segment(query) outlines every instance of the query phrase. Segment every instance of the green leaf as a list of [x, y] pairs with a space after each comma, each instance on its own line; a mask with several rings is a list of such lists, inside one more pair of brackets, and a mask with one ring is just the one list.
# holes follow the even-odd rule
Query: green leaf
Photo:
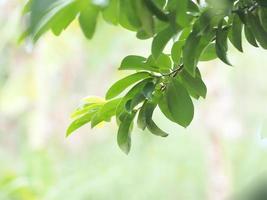
[[242, 33], [243, 25], [238, 15], [234, 15], [233, 19], [232, 26], [229, 32], [229, 38], [234, 47], [238, 49], [241, 52], [243, 52], [242, 43]]
[[120, 0], [109, 0], [109, 2], [108, 6], [104, 9], [102, 13], [104, 20], [112, 24], [117, 25], [119, 21], [120, 9]]
[[156, 61], [156, 65], [158, 66], [161, 73], [167, 73], [171, 70], [172, 66], [172, 62], [170, 57], [168, 55], [161, 53], [163, 54], [160, 54]]
[[223, 29], [220, 25], [216, 33], [216, 46], [215, 44], [216, 49], [216, 53], [218, 57], [219, 58], [225, 63], [229, 65], [231, 65], [227, 57], [228, 46], [227, 41], [228, 29]]
[[169, 19], [168, 15], [163, 11], [165, 10], [163, 10], [166, 3], [166, 1], [164, 0], [144, 0], [145, 5], [151, 13], [157, 17], [157, 19], [158, 19], [162, 21], [167, 22]]
[[177, 4], [176, 9], [176, 21], [180, 26], [185, 27], [189, 25], [190, 21], [188, 14], [187, 16], [188, 6], [188, 2], [190, 1], [186, 0], [178, 0], [178, 1], [176, 0]]
[[157, 105], [157, 103], [156, 103], [152, 101], [148, 102], [145, 102], [141, 108], [139, 112], [138, 118], [137, 121], [138, 127], [143, 130], [147, 127], [150, 132], [155, 135], [163, 137], [167, 137], [168, 135], [168, 134], [159, 128], [152, 119], [153, 113]]
[[147, 99], [151, 100], [152, 98], [152, 93], [153, 93], [155, 89], [155, 85], [156, 86], [154, 82], [148, 82], [144, 87], [142, 93]]
[[150, 37], [152, 37], [154, 34], [154, 29], [155, 29], [153, 16], [152, 15], [151, 13], [148, 9], [146, 5], [144, 0], [135, 0], [136, 12], [137, 10], [137, 16], [138, 16], [142, 26], [142, 30]]
[[157, 105], [157, 103], [152, 101], [153, 102], [147, 102], [149, 103], [145, 104], [145, 109], [146, 126], [151, 133], [155, 135], [163, 137], [167, 137], [168, 135], [167, 133], [163, 131], [156, 125], [152, 119], [153, 113]]
[[127, 29], [132, 31], [136, 31], [140, 29], [142, 27], [141, 24], [139, 17], [137, 16], [137, 12], [134, 3], [136, 2], [129, 0], [120, 0], [120, 17], [119, 19], [120, 25]]
[[255, 38], [254, 34], [253, 33], [248, 26], [245, 26], [244, 30], [245, 34], [245, 36], [247, 40], [251, 45], [255, 47], [259, 47]]
[[264, 30], [267, 32], [267, 8], [265, 7], [259, 7], [259, 16], [261, 24]]
[[113, 117], [116, 113], [116, 111], [117, 107], [121, 100], [121, 98], [117, 98], [119, 99], [116, 99], [106, 102], [99, 110], [94, 116], [92, 119], [91, 124], [92, 129], [94, 127], [100, 123], [104, 121], [106, 121]]
[[146, 106], [147, 102], [144, 102], [138, 114], [137, 123], [138, 127], [143, 130], [145, 130], [146, 126], [147, 128], [146, 117]]
[[181, 40], [177, 41], [173, 44], [171, 52], [171, 55], [172, 59], [175, 64], [179, 64], [179, 63], [181, 59], [182, 52], [182, 48], [185, 42], [185, 40]]
[[141, 56], [131, 55], [126, 57], [125, 57], [122, 62], [120, 67], [119, 70], [143, 70], [155, 72], [159, 72], [159, 68], [156, 64], [156, 61], [153, 56], [149, 56], [148, 59], [145, 58]]
[[85, 9], [81, 11], [79, 18], [79, 22], [82, 30], [85, 36], [89, 39], [91, 39], [93, 36], [95, 32], [97, 22], [97, 18], [99, 13], [99, 8], [95, 6], [91, 5], [88, 5]]
[[174, 78], [173, 77], [167, 87], [166, 94], [168, 109], [174, 121], [178, 124], [184, 127], [187, 127], [191, 122], [193, 118], [194, 114], [194, 108], [193, 103], [187, 91], [184, 87], [177, 79]]
[[265, 49], [267, 49], [267, 34], [261, 25], [260, 21], [258, 16], [256, 16], [253, 14], [248, 12], [246, 16], [246, 18], [247, 24], [250, 29], [258, 42], [259, 42], [260, 46], [264, 48]]
[[168, 135], [169, 134], [159, 128], [155, 123], [153, 120], [150, 120], [147, 124], [147, 129], [153, 134], [157, 136], [163, 137], [167, 137]]
[[165, 117], [171, 121], [176, 123], [175, 119], [173, 118], [168, 106], [167, 97], [165, 91], [160, 98], [158, 104], [159, 107], [161, 111], [165, 116]]
[[128, 55], [130, 56], [125, 57], [122, 62], [120, 67], [119, 70], [127, 70], [131, 69], [138, 70], [143, 69], [145, 68], [145, 64], [147, 59], [141, 56], [132, 55]]
[[[78, 11], [79, 6], [77, 1], [71, 0], [64, 0], [66, 1], [58, 0], [45, 0], [47, 1], [39, 0], [33, 0], [31, 4], [29, 5], [31, 6], [30, 11], [31, 9], [30, 16], [30, 24], [28, 30], [29, 33], [32, 37], [34, 41], [37, 41], [41, 35], [42, 35], [47, 31], [54, 26], [54, 29], [58, 28], [59, 29], [66, 28], [66, 27], [74, 18]], [[59, 20], [62, 19], [62, 16], [65, 16], [65, 19], [62, 21]]]
[[90, 110], [99, 109], [99, 107], [100, 107], [105, 103], [103, 102], [99, 103], [87, 103], [83, 105], [78, 108], [71, 114], [71, 118], [75, 119], [76, 118], [89, 112]]
[[106, 94], [106, 99], [108, 100], [113, 98], [119, 95], [120, 94], [127, 88], [133, 84], [143, 79], [145, 79], [152, 76], [151, 75], [151, 74], [147, 72], [140, 72], [133, 74], [126, 77], [118, 81], [110, 87], [110, 88]]
[[183, 60], [185, 68], [187, 71], [194, 75], [195, 74], [195, 70], [198, 60], [196, 56], [197, 52], [197, 48], [196, 47], [200, 44], [201, 38], [201, 36], [196, 32], [192, 32], [188, 37], [185, 43], [183, 50]]
[[130, 114], [128, 113], [124, 113], [122, 119], [121, 124], [120, 124], [117, 136], [117, 141], [118, 145], [123, 152], [127, 154], [129, 153], [131, 146], [131, 133], [130, 128], [133, 122], [134, 118], [136, 114], [135, 112], [134, 112]]
[[90, 122], [92, 118], [97, 112], [99, 110], [99, 106], [98, 108], [95, 108], [88, 111], [88, 113], [73, 121], [69, 126], [67, 130], [66, 136], [68, 137], [69, 136], [76, 130], [86, 124]]
[[125, 106], [128, 101], [131, 100], [139, 94], [142, 94], [144, 88], [147, 83], [152, 81], [154, 79], [152, 78], [148, 78], [139, 82], [133, 87], [130, 90], [123, 98], [117, 107], [116, 113], [117, 119], [118, 122], [122, 121], [120, 119], [121, 114], [126, 111], [126, 107]]
[[179, 76], [184, 86], [186, 87], [189, 92], [192, 91], [193, 91], [193, 93], [204, 98], [205, 98], [207, 93], [207, 89], [205, 84], [199, 75], [197, 75], [194, 77], [190, 75], [187, 71], [183, 70]]
[[138, 94], [132, 99], [127, 102], [125, 106], [127, 111], [130, 112], [132, 112], [134, 108], [145, 100], [147, 98], [141, 93], [139, 94]]
[[163, 51], [167, 44], [174, 35], [175, 33], [174, 28], [170, 26], [165, 29], [157, 34], [154, 38], [152, 42], [152, 55], [153, 55], [155, 59], [157, 59]]
[[201, 55], [199, 60], [202, 61], [208, 61], [216, 59], [217, 57], [215, 45], [215, 43], [210, 43], [203, 51]]
[[192, 32], [191, 32], [186, 41], [185, 45], [183, 49], [183, 60], [185, 69], [193, 76], [195, 76], [195, 71], [199, 60], [201, 55], [204, 50], [210, 43], [213, 38], [215, 33], [214, 32], [212, 29], [207, 29], [201, 34], [200, 34], [197, 30], [197, 29]]

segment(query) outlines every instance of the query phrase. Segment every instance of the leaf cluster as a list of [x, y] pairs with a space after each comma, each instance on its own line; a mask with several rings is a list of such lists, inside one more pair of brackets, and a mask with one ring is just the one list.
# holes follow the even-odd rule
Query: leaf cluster
[[[144, 40], [152, 38], [151, 55], [146, 57], [138, 55], [128, 55], [122, 60], [119, 70], [132, 71], [132, 74], [114, 83], [107, 92], [104, 100], [93, 98], [86, 99], [83, 105], [72, 114], [74, 119], [67, 131], [67, 136], [82, 126], [88, 123], [93, 127], [114, 117], [116, 118], [118, 129], [117, 141], [120, 148], [126, 153], [130, 152], [131, 142], [131, 133], [134, 123], [142, 130], [146, 129], [158, 136], [165, 137], [169, 135], [157, 126], [153, 119], [154, 110], [158, 107], [167, 119], [183, 127], [189, 126], [194, 116], [194, 110], [193, 99], [206, 98], [207, 90], [197, 65], [201, 61], [208, 61], [218, 58], [227, 64], [231, 65], [227, 55], [229, 40], [238, 51], [243, 52], [242, 41], [243, 31], [247, 41], [253, 46], [267, 49], [267, 4], [265, 0], [207, 0], [202, 2], [190, 0], [108, 0], [103, 2], [84, 0], [29, 0], [24, 10], [27, 26], [23, 37], [31, 37], [35, 42], [46, 32], [50, 30], [57, 36], [77, 17], [84, 35], [89, 39], [93, 37], [100, 14], [106, 22], [124, 27], [124, 28], [135, 32], [138, 39]], [[165, 47], [172, 41], [171, 52], [166, 52]]]

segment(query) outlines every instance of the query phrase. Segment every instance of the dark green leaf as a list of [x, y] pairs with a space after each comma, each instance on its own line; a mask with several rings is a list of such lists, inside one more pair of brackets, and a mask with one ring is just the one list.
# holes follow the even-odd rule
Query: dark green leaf
[[137, 123], [138, 127], [143, 130], [145, 130], [146, 126], [147, 126], [146, 119], [146, 106], [147, 102], [144, 102], [138, 114]]
[[173, 77], [167, 87], [166, 94], [168, 109], [171, 115], [173, 120], [180, 125], [184, 127], [187, 127], [191, 122], [193, 118], [194, 114], [194, 108], [193, 103], [187, 91], [184, 87], [177, 79], [174, 78]]
[[129, 153], [131, 146], [131, 135], [130, 128], [132, 124], [136, 113], [132, 112], [134, 113], [128, 114], [130, 113], [124, 113], [122, 119], [121, 124], [120, 124], [117, 136], [117, 141], [118, 145], [123, 152], [127, 154]]
[[245, 34], [245, 36], [248, 42], [255, 47], [259, 47], [255, 38], [255, 37], [253, 33], [248, 26], [245, 26], [244, 30]]
[[125, 104], [131, 100], [139, 94], [142, 94], [144, 88], [147, 83], [152, 81], [154, 79], [150, 78], [148, 78], [138, 83], [132, 88], [130, 90], [123, 98], [117, 108], [116, 113], [117, 119], [119, 119], [118, 122], [120, 122], [120, 117], [123, 112], [126, 111]]
[[179, 77], [180, 77], [183, 84], [187, 89], [189, 91], [193, 91], [193, 93], [204, 98], [205, 98], [207, 93], [207, 89], [205, 84], [201, 78], [200, 76], [196, 75], [195, 77], [191, 76], [188, 72], [184, 70], [180, 75]]
[[235, 47], [241, 52], [243, 52], [242, 43], [242, 33], [243, 25], [238, 15], [234, 15], [233, 19], [232, 26], [229, 33], [229, 38], [231, 42], [234, 46]]
[[225, 63], [229, 65], [231, 65], [227, 57], [228, 46], [227, 41], [228, 29], [224, 29], [220, 26], [217, 31], [216, 36], [216, 46], [215, 44], [216, 49], [216, 53], [218, 57], [219, 58]]
[[153, 120], [149, 120], [151, 121], [147, 122], [147, 129], [153, 134], [157, 136], [165, 137], [169, 136], [167, 135], [169, 134], [159, 128], [155, 123]]
[[260, 7], [259, 10], [259, 16], [261, 24], [264, 30], [267, 32], [267, 8], [265, 7]]
[[267, 34], [261, 25], [259, 18], [259, 17], [251, 13], [247, 13], [246, 18], [247, 24], [250, 29], [258, 42], [259, 42], [260, 46], [261, 46], [265, 49], [267, 49]]

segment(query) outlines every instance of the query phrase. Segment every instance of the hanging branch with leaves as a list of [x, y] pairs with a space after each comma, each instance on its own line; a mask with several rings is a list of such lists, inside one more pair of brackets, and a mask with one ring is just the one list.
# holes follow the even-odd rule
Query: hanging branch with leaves
[[[157, 106], [168, 119], [183, 127], [189, 126], [194, 116], [194, 107], [192, 99], [206, 98], [207, 89], [202, 79], [198, 65], [199, 61], [208, 61], [218, 58], [228, 65], [232, 65], [227, 57], [228, 47], [228, 39], [235, 48], [242, 52], [242, 37], [243, 31], [247, 41], [253, 46], [267, 49], [267, 1], [263, 0], [209, 0], [201, 1], [183, 0], [108, 0], [104, 1], [84, 0], [29, 0], [24, 9], [24, 13], [27, 24], [26, 30], [22, 35], [22, 39], [29, 37], [35, 42], [46, 32], [50, 30], [56, 35], [60, 35], [63, 30], [67, 28], [72, 21], [78, 18], [80, 26], [86, 38], [91, 39], [94, 34], [100, 14], [105, 21], [114, 25], [119, 25], [131, 31], [136, 32], [136, 37], [141, 40], [152, 39], [151, 55], [147, 57], [136, 55], [128, 55], [122, 60], [119, 70], [133, 71], [132, 74], [114, 83], [107, 92], [104, 100], [97, 98], [88, 98], [84, 100], [84, 104], [75, 110], [72, 115], [73, 121], [68, 128], [67, 137], [83, 125], [90, 123], [92, 128], [102, 122], [111, 120], [115, 116], [118, 126], [117, 142], [119, 146], [125, 153], [129, 153], [131, 145], [131, 131], [136, 118], [137, 125], [142, 131], [146, 129], [157, 136], [166, 137], [167, 133], [159, 128], [153, 120], [153, 113]], [[171, 52], [166, 52], [165, 48], [169, 42], [173, 42]]]

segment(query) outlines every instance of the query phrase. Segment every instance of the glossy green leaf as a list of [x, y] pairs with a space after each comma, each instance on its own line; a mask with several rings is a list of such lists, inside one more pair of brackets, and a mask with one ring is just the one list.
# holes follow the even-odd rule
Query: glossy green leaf
[[158, 127], [153, 120], [149, 120], [151, 121], [147, 122], [147, 129], [153, 134], [157, 136], [163, 137], [167, 137], [168, 135], [168, 133], [167, 133]]
[[161, 111], [165, 116], [168, 119], [173, 122], [176, 122], [171, 113], [169, 109], [168, 104], [166, 93], [164, 92], [160, 98], [158, 104], [159, 107]]
[[[120, 119], [121, 114], [125, 111], [126, 111], [126, 107], [125, 106], [128, 101], [131, 100], [139, 94], [142, 94], [144, 88], [147, 83], [152, 81], [154, 79], [150, 78], [148, 78], [139, 82], [131, 88], [127, 94], [123, 97], [121, 101], [117, 107], [116, 113], [117, 119]], [[119, 121], [121, 120], [116, 120]]]
[[184, 70], [179, 76], [183, 84], [188, 90], [189, 91], [193, 91], [193, 93], [204, 98], [206, 97], [207, 92], [207, 88], [205, 84], [199, 75], [194, 76], [196, 77], [191, 76], [188, 72]]
[[128, 154], [131, 148], [131, 133], [130, 128], [133, 122], [134, 118], [136, 114], [136, 113], [132, 112], [134, 113], [128, 114], [130, 113], [124, 113], [123, 118], [119, 127], [118, 133], [117, 136], [117, 141], [118, 145], [123, 152], [127, 154]]
[[133, 74], [126, 77], [118, 81], [110, 87], [106, 94], [106, 99], [108, 100], [113, 98], [117, 96], [123, 92], [126, 89], [133, 84], [143, 79], [145, 79], [152, 76], [151, 75], [151, 74], [147, 72], [139, 72], [134, 74]]
[[265, 7], [260, 7], [259, 10], [259, 14], [260, 22], [264, 30], [267, 32], [267, 8]]
[[216, 33], [216, 46], [215, 44], [216, 49], [216, 53], [218, 57], [219, 58], [225, 63], [229, 65], [231, 65], [231, 64], [228, 59], [227, 55], [228, 47], [227, 41], [228, 29], [223, 29], [222, 27], [218, 27], [218, 29]]
[[243, 25], [238, 15], [234, 15], [233, 19], [232, 26], [229, 32], [229, 38], [234, 47], [238, 49], [241, 52], [243, 52], [242, 43], [242, 33]]
[[255, 47], [259, 47], [255, 38], [255, 37], [253, 33], [248, 26], [245, 26], [244, 30], [245, 34], [245, 36], [248, 42]]
[[261, 25], [259, 18], [259, 17], [251, 13], [247, 13], [246, 18], [248, 27], [249, 27], [256, 39], [259, 43], [262, 48], [267, 49], [267, 34]]
[[194, 75], [196, 66], [198, 61], [198, 60], [196, 57], [197, 52], [197, 48], [196, 47], [200, 44], [201, 38], [201, 36], [196, 32], [192, 32], [188, 37], [185, 43], [183, 50], [183, 60], [185, 68], [187, 71]]
[[137, 125], [140, 129], [145, 130], [146, 126], [147, 128], [146, 115], [146, 106], [147, 102], [144, 102], [138, 114], [137, 123]]
[[191, 122], [193, 118], [194, 114], [194, 108], [193, 103], [187, 91], [183, 85], [176, 79], [174, 78], [173, 77], [167, 87], [166, 94], [168, 109], [174, 121], [178, 124], [184, 127], [187, 127]]

